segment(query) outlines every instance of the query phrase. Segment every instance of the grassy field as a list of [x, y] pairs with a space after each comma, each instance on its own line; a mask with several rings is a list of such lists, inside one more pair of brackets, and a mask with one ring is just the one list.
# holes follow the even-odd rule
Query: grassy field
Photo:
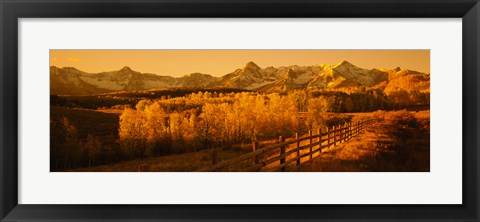
[[69, 121], [77, 128], [80, 138], [85, 139], [88, 134], [95, 136], [104, 138], [114, 136], [112, 137], [118, 138], [119, 117], [121, 112], [114, 110], [94, 110], [75, 108], [65, 108], [61, 107], [51, 106], [50, 109], [51, 109], [50, 116], [53, 121], [57, 121], [64, 117], [68, 118]]
[[[196, 152], [156, 157], [126, 161], [117, 163], [87, 168], [78, 168], [69, 171], [88, 172], [139, 172], [141, 166], [148, 165], [148, 169], [141, 171], [162, 172], [192, 172], [211, 165], [212, 155], [212, 150], [204, 150]], [[248, 150], [235, 149], [237, 150], [218, 150], [218, 161], [222, 161], [227, 160], [248, 152]]]
[[75, 108], [66, 108], [51, 106], [50, 119], [50, 171], [62, 171], [83, 166], [94, 166], [98, 164], [103, 164], [110, 163], [122, 160], [120, 147], [118, 141], [119, 113], [107, 111], [108, 112]]

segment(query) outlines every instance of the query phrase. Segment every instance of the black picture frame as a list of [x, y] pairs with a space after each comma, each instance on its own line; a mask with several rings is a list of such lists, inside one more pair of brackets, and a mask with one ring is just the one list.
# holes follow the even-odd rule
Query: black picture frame
[[[76, 0], [0, 0], [1, 31], [0, 44], [1, 49], [0, 102], [1, 106], [0, 117], [0, 217], [2, 221], [103, 221], [107, 220], [144, 221], [150, 220], [171, 221], [211, 220], [226, 221], [262, 221], [266, 220], [281, 221], [366, 221], [374, 220], [387, 221], [479, 221], [479, 131], [479, 44], [480, 6], [477, 0], [296, 0], [244, 0], [145, 0], [141, 1], [129, 0], [110, 1]], [[287, 18], [300, 17], [395, 18], [438, 18], [451, 17], [462, 18], [463, 70], [462, 78], [463, 110], [463, 155], [463, 204], [459, 205], [28, 205], [18, 204], [18, 77], [18, 18], [46, 18], [61, 18], [86, 17], [90, 18], [153, 17], [202, 17], [223, 18], [230, 17]]]

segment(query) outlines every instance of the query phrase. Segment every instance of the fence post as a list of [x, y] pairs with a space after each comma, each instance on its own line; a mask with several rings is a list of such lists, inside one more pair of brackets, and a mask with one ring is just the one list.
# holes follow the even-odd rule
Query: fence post
[[347, 122], [347, 130], [348, 128], [347, 135], [347, 140], [350, 140], [351, 138], [351, 126], [350, 122]]
[[352, 122], [352, 137], [356, 136], [355, 135], [356, 126], [355, 128], [356, 125], [355, 122]]
[[218, 159], [217, 151], [218, 150], [214, 149], [211, 154], [212, 165], [215, 165], [216, 164]]
[[347, 127], [349, 127], [347, 122], [343, 125], [345, 125], [345, 141], [348, 141], [349, 139], [349, 128]]
[[328, 125], [326, 130], [327, 140], [327, 147], [325, 148], [329, 148], [330, 146], [330, 131]]
[[348, 137], [350, 137], [350, 140], [353, 136], [352, 129], [352, 122], [349, 122], [348, 125], [348, 133], [349, 131]]
[[357, 124], [357, 122], [354, 122], [353, 125], [353, 136], [356, 136]]
[[348, 141], [349, 137], [348, 135], [349, 135], [348, 123], [346, 123], [344, 124], [345, 132], [344, 141]]
[[312, 135], [312, 131], [310, 128], [309, 132], [309, 136], [310, 148], [309, 146], [310, 161], [313, 157], [312, 158], [313, 153], [312, 155], [313, 145], [312, 147], [313, 141]]
[[344, 132], [345, 128], [344, 130], [344, 125], [339, 125], [340, 129], [340, 143], [343, 143], [344, 141]]
[[349, 139], [348, 136], [349, 133], [348, 128], [348, 123], [345, 123], [344, 126], [345, 129], [344, 142], [348, 140]]
[[[280, 149], [280, 156], [284, 155], [285, 153], [285, 146], [281, 146]], [[279, 136], [279, 143], [282, 143], [286, 140], [281, 136]], [[280, 164], [284, 164], [285, 162], [285, 156], [283, 156], [280, 160]], [[285, 167], [282, 167], [281, 170], [282, 172], [285, 171]]]
[[318, 131], [318, 140], [317, 142], [319, 143], [318, 148], [319, 154], [321, 153], [322, 139], [321, 128], [319, 128]]
[[350, 129], [348, 127], [348, 123], [345, 123], [345, 141], [349, 140], [350, 138], [350, 134], [349, 136], [350, 132]]
[[360, 121], [357, 121], [357, 134], [356, 132], [357, 136], [360, 132]]
[[333, 145], [336, 146], [336, 126], [333, 126]]
[[[258, 148], [258, 142], [254, 140], [252, 142], [252, 147], [254, 153]], [[257, 165], [258, 163], [258, 156], [255, 154], [253, 157], [254, 165]]]
[[137, 168], [138, 172], [149, 172], [150, 170], [150, 165], [146, 164], [141, 164], [143, 165], [139, 165]]
[[296, 162], [297, 167], [300, 166], [301, 162], [300, 157], [300, 149], [299, 151], [300, 144], [299, 137], [298, 133], [295, 133], [295, 140], [297, 141], [296, 144], [297, 154], [297, 158], [298, 158]]
[[343, 137], [343, 130], [344, 130], [342, 125], [340, 123], [339, 128], [339, 143], [342, 143]]
[[335, 140], [339, 143], [341, 143], [341, 126], [339, 125], [337, 126], [336, 127], [336, 128], [338, 132], [337, 133], [338, 139]]

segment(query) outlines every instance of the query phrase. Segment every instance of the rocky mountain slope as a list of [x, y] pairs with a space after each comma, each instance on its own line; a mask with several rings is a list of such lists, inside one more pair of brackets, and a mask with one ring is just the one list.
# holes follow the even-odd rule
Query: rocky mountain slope
[[235, 88], [266, 92], [276, 92], [297, 89], [336, 89], [358, 87], [380, 87], [384, 89], [393, 90], [403, 89], [408, 90], [429, 90], [430, 75], [410, 70], [403, 70], [399, 68], [390, 70], [384, 69], [364, 69], [356, 66], [346, 61], [333, 65], [324, 64], [308, 66], [300, 66], [294, 65], [274, 68], [274, 67], [261, 68], [253, 62], [249, 62], [243, 67], [221, 77], [214, 77], [208, 74], [194, 73], [175, 78], [168, 76], [162, 76], [153, 74], [136, 72], [128, 67], [115, 71], [98, 73], [87, 73], [71, 67], [60, 68], [52, 66], [50, 70], [51, 94], [66, 95], [85, 95], [119, 91], [134, 91], [161, 88], [189, 87], [196, 88], [211, 88], [218, 87]]

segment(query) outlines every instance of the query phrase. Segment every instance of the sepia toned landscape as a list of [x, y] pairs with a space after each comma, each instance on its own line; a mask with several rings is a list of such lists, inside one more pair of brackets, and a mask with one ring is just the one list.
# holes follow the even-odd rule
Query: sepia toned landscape
[[430, 172], [430, 50], [50, 50], [50, 172]]

